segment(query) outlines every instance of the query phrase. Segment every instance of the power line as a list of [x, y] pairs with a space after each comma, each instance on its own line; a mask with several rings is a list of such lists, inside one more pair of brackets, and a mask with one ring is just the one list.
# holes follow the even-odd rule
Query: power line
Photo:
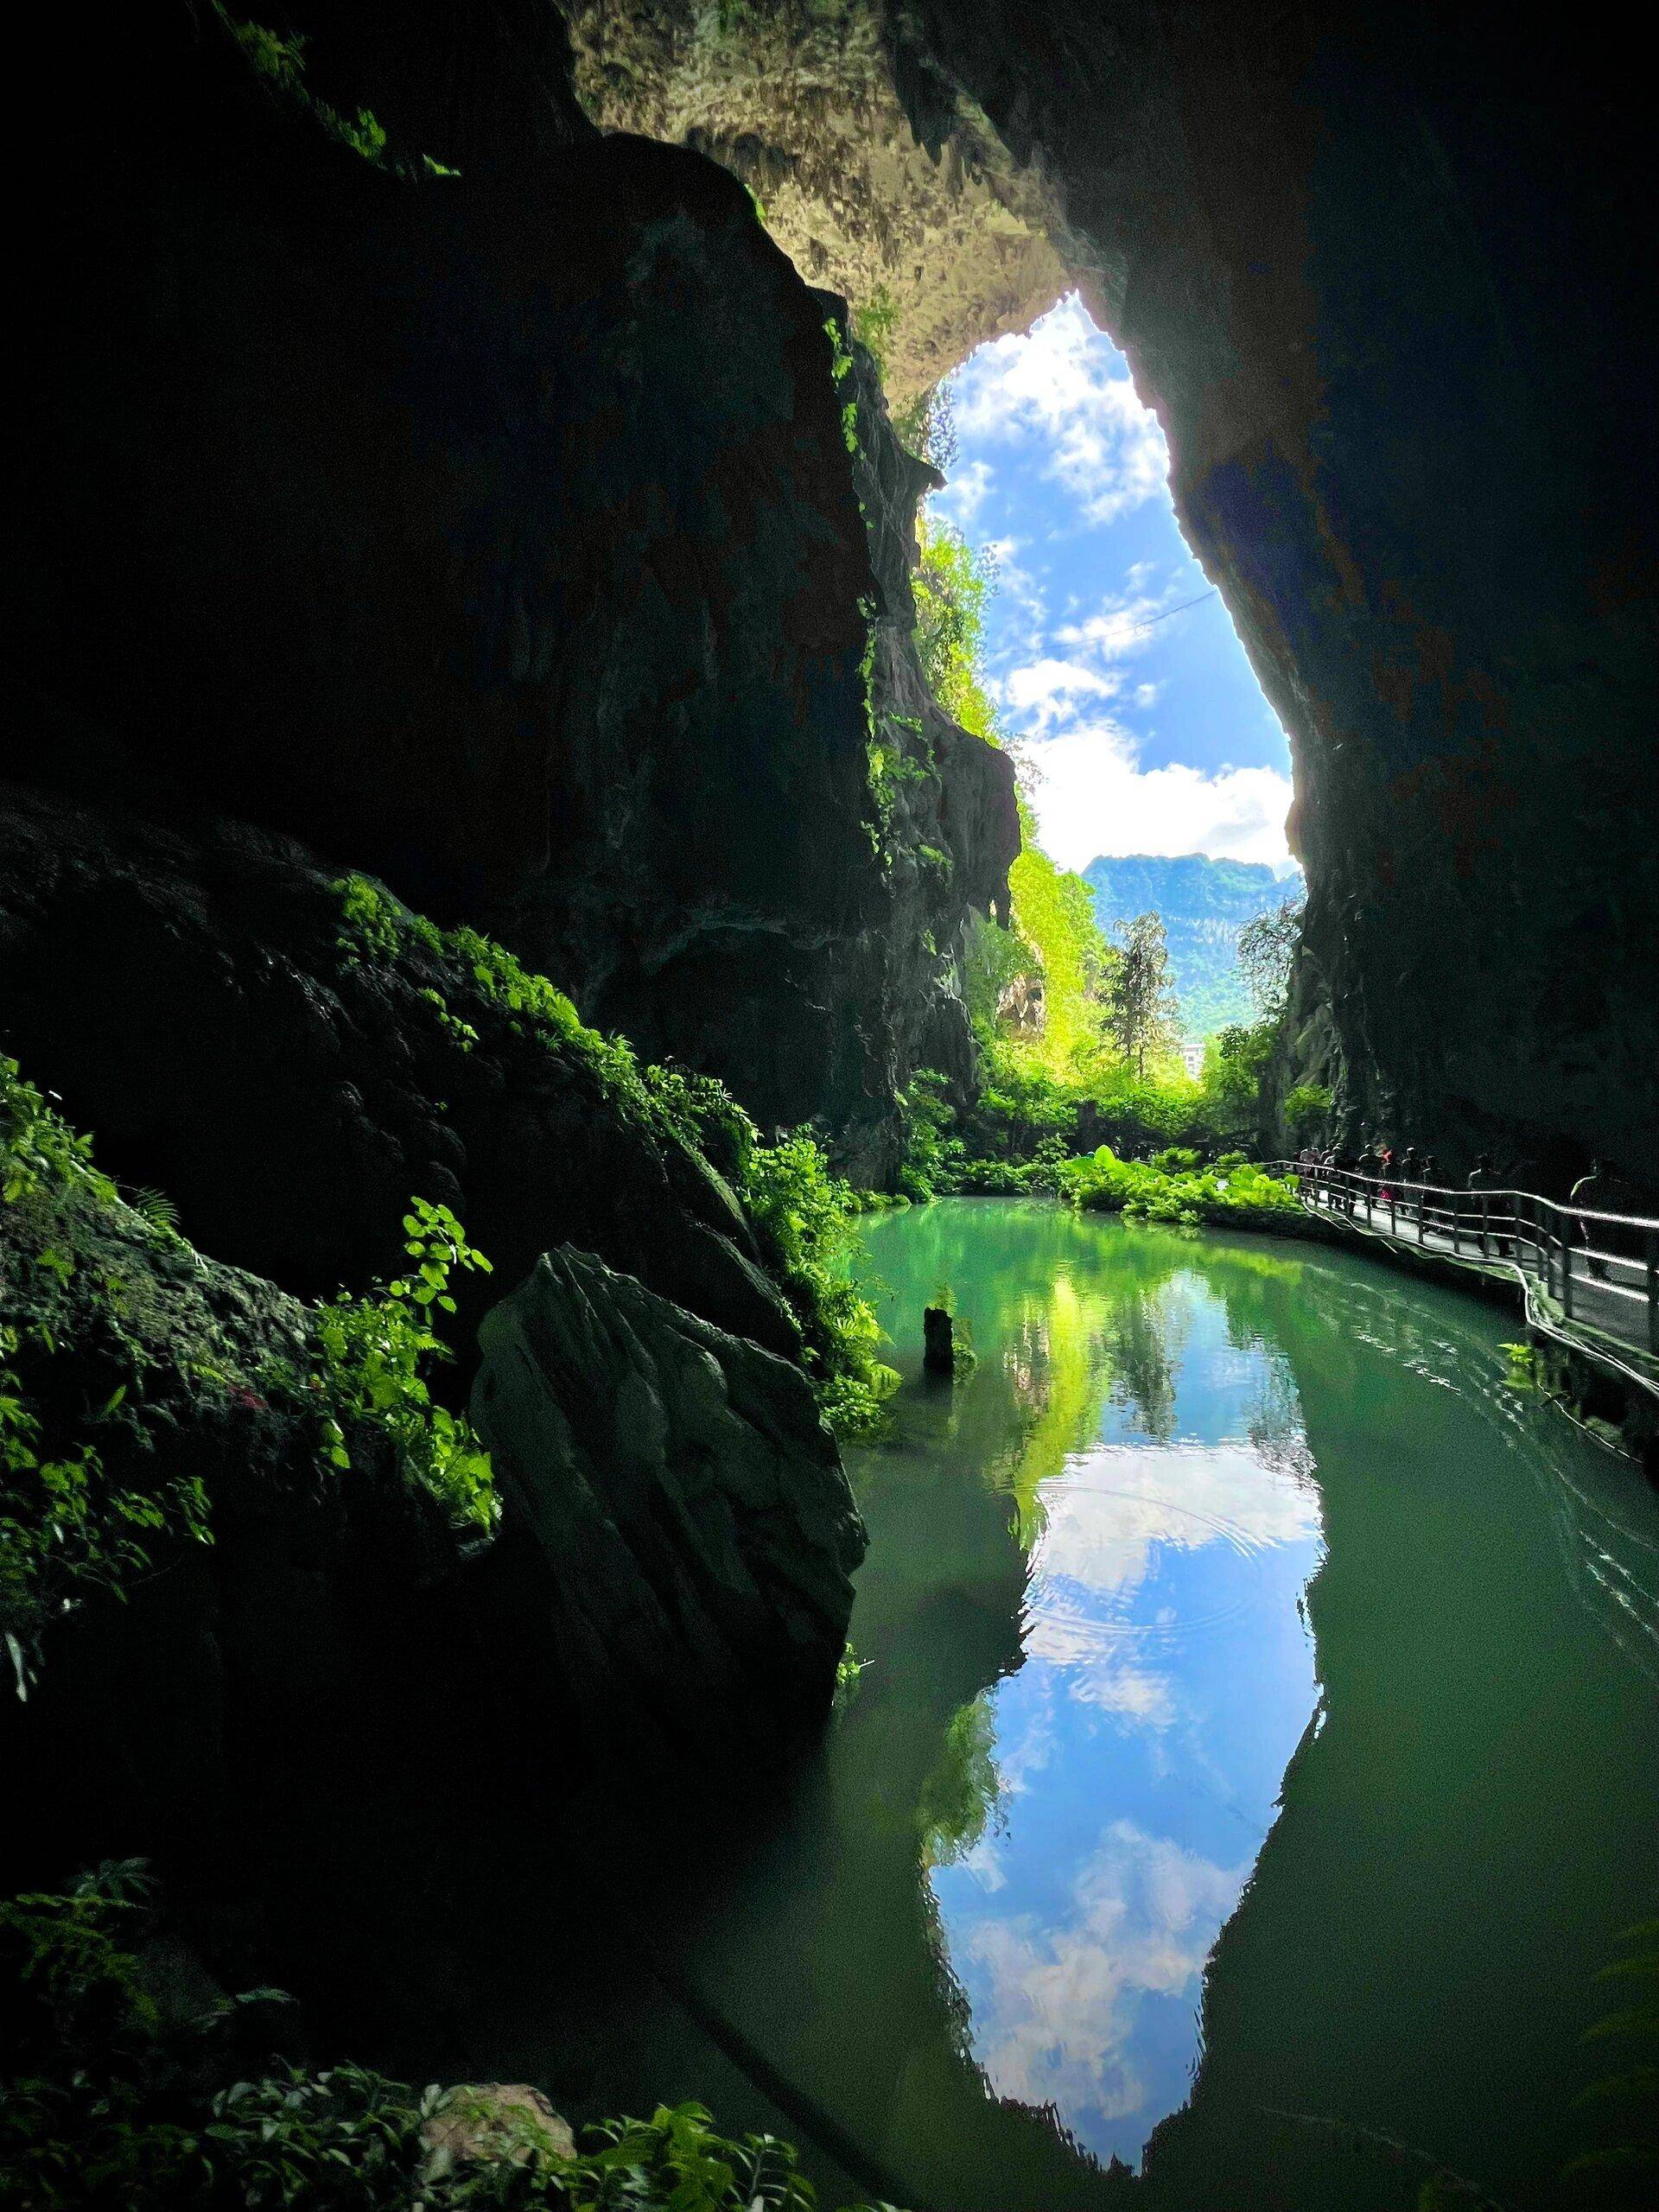
[[1205, 593], [1150, 618], [1135, 626], [1137, 631], [1148, 628], [1217, 594], [1219, 587], [1212, 587]]

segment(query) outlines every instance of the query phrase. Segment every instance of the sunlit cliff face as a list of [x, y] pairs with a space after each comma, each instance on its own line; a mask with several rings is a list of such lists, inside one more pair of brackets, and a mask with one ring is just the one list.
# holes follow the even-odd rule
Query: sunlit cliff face
[[1025, 329], [1067, 289], [1067, 268], [1052, 239], [1058, 207], [1040, 167], [1018, 165], [976, 107], [931, 77], [913, 87], [939, 100], [936, 135], [924, 143], [922, 114], [907, 111], [896, 80], [905, 64], [881, 11], [861, 0], [830, 6], [711, 7], [687, 0], [568, 0], [576, 92], [596, 123], [700, 149], [740, 177], [760, 201], [768, 229], [810, 283], [831, 289], [876, 316], [888, 396], [899, 404], [931, 387], [986, 339]]

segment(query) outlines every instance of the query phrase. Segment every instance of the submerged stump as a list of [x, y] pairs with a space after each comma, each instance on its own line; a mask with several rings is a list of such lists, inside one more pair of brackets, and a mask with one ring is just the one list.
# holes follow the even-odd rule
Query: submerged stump
[[924, 1311], [924, 1370], [930, 1374], [953, 1377], [957, 1370], [952, 1316], [945, 1307], [929, 1306]]

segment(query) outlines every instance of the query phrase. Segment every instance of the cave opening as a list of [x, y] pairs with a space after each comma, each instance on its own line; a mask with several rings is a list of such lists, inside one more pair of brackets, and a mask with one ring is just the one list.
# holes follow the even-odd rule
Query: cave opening
[[[1653, 633], [1654, 517], [1630, 244], [1652, 206], [1645, 139], [1572, 54], [1422, 3], [1217, 10], [1153, 0], [288, 0], [279, 18], [160, 0], [48, 23], [71, 99], [21, 110], [36, 189], [19, 201], [18, 728], [0, 814], [0, 1757], [16, 1801], [0, 1848], [0, 1963], [104, 1961], [69, 2035], [38, 1972], [0, 1999], [29, 2018], [22, 2156], [150, 2212], [196, 2203], [258, 2195], [276, 2133], [355, 2181], [359, 2094], [425, 2203], [582, 2199], [563, 2125], [706, 2098], [629, 2128], [641, 2203], [797, 2204], [781, 2133], [838, 2204], [1337, 2207], [1459, 2192], [1531, 2205], [1611, 2120], [1582, 2104], [1611, 1929], [1651, 1911], [1658, 1526], [1630, 1459], [1655, 1452]], [[1213, 871], [1307, 860], [1307, 906], [1195, 919], [1193, 958], [1255, 931], [1245, 1022], [1208, 975], [1215, 1062], [1178, 1063], [1175, 917], [1154, 871], [1190, 842]], [[1301, 1141], [1406, 1147], [1369, 1174], [1287, 1156]]]
[[[1286, 838], [1292, 795], [1289, 747], [1221, 598], [1183, 537], [1168, 486], [1168, 453], [1156, 415], [1136, 394], [1128, 363], [1071, 291], [1024, 332], [985, 340], [934, 393], [896, 415], [901, 436], [914, 434], [947, 479], [922, 508], [918, 598], [926, 661], [940, 600], [965, 562], [985, 577], [977, 714], [1020, 760], [1028, 838], [1064, 872], [1082, 876], [1109, 945], [1145, 911], [1165, 925], [1185, 1067], [1198, 1073], [1210, 1038], [1257, 1014], [1236, 955], [1238, 927], [1301, 897], [1300, 874]], [[879, 345], [884, 334], [868, 315], [861, 319]]]

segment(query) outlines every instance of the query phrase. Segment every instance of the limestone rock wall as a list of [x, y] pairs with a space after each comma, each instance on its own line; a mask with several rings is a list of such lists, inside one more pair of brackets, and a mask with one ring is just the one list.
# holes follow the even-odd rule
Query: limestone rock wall
[[958, 1103], [967, 1105], [976, 1090], [976, 1060], [960, 976], [966, 936], [975, 917], [1008, 910], [1007, 873], [1020, 849], [1012, 763], [1007, 755], [957, 726], [935, 702], [917, 656], [912, 575], [917, 558], [916, 518], [921, 497], [939, 481], [934, 471], [906, 450], [891, 426], [881, 375], [872, 355], [852, 338], [844, 302], [823, 293], [824, 311], [842, 332], [855, 486], [873, 560], [866, 707], [874, 796], [872, 831], [880, 880], [876, 924], [851, 948], [844, 996], [869, 1011], [861, 1028], [861, 1059], [829, 1103], [837, 1160], [861, 1185], [890, 1186], [904, 1155], [902, 1096], [918, 1068], [944, 1075]]
[[[128, 18], [79, 63], [58, 206], [25, 250], [34, 433], [20, 501], [17, 669], [31, 709], [15, 772], [156, 817], [238, 816], [299, 836], [327, 860], [377, 872], [422, 912], [481, 921], [572, 994], [588, 1019], [727, 1078], [763, 1122], [885, 1121], [875, 1166], [892, 1155], [893, 1093], [931, 1022], [966, 903], [944, 887], [931, 899], [941, 952], [890, 971], [891, 901], [874, 834], [864, 665], [877, 584], [842, 424], [824, 307], [764, 230], [745, 191], [697, 152], [594, 134], [570, 104], [551, 11], [345, 4], [320, 11], [306, 81], [346, 111], [381, 102], [403, 168], [366, 161], [255, 79], [211, 18], [165, 10], [158, 25]], [[996, 880], [976, 858], [960, 881]]]
[[1643, 118], [1597, 48], [1562, 22], [1508, 36], [1485, 12], [1373, 7], [1227, 10], [1122, 0], [1109, 7], [924, 0], [906, 13], [935, 60], [983, 104], [1016, 155], [1040, 160], [1064, 195], [1067, 255], [1166, 425], [1182, 524], [1226, 598], [1295, 753], [1295, 836], [1310, 880], [1306, 956], [1297, 984], [1297, 1027], [1338, 1087], [1351, 1123], [1410, 1135], [1453, 1160], [1490, 1145], [1548, 1180], [1597, 1150], [1649, 1180], [1659, 1041], [1650, 977], [1659, 944], [1659, 870], [1655, 869], [1655, 454], [1643, 423], [1649, 348], [1644, 288], [1630, 276], [1652, 241]]
[[1548, 1182], [1597, 1151], [1651, 1181], [1659, 872], [1655, 866], [1655, 454], [1647, 423], [1652, 219], [1645, 111], [1606, 47], [1564, 21], [1518, 31], [1488, 11], [1399, 5], [1225, 7], [1175, 0], [910, 0], [750, 11], [568, 0], [578, 92], [595, 118], [705, 145], [761, 191], [775, 228], [807, 269], [866, 300], [885, 281], [900, 308], [893, 381], [905, 391], [1006, 327], [976, 289], [976, 242], [1016, 209], [1120, 345], [1166, 427], [1183, 530], [1226, 600], [1295, 755], [1294, 839], [1310, 880], [1307, 940], [1293, 1008], [1301, 1074], [1333, 1081], [1349, 1127], [1414, 1137], [1451, 1162], [1490, 1147]]
[[232, 822], [176, 829], [106, 815], [22, 786], [0, 786], [0, 995], [6, 1047], [96, 1140], [108, 1172], [171, 1197], [188, 1234], [204, 1249], [314, 1297], [396, 1274], [410, 1197], [450, 1205], [500, 1276], [458, 1278], [454, 1341], [465, 1356], [485, 1306], [524, 1274], [549, 1244], [577, 1242], [718, 1325], [791, 1356], [800, 1344], [793, 1319], [761, 1268], [750, 1226], [719, 1176], [660, 1116], [648, 1115], [585, 1053], [533, 1033], [486, 995], [462, 957], [428, 950], [410, 931], [379, 952], [353, 938], [335, 877], [293, 842]]
[[779, 0], [779, 4], [711, 7], [697, 0], [559, 0], [571, 39], [573, 91], [596, 124], [698, 149], [742, 179], [763, 203], [767, 227], [809, 282], [893, 314], [884, 380], [895, 402], [925, 391], [982, 340], [1027, 327], [1068, 288], [1066, 267], [1052, 238], [1058, 206], [1039, 167], [1015, 161], [973, 100], [926, 67], [918, 52], [896, 35], [895, 10], [861, 0]]

